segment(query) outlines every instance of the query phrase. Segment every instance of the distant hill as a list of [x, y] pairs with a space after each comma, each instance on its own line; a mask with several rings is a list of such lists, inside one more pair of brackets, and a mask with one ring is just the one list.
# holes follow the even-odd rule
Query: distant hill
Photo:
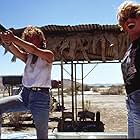
[[[119, 86], [124, 85], [122, 83], [118, 83], [114, 84], [110, 83], [103, 84], [99, 83], [91, 84], [85, 84], [85, 83], [83, 84], [90, 87], [94, 87], [92, 86], [97, 87], [101, 87], [101, 86], [105, 87], [109, 87], [113, 85], [117, 86], [121, 85]], [[64, 79], [63, 81], [64, 87], [71, 87], [71, 80], [69, 79]], [[81, 83], [77, 82], [76, 81], [77, 85], [81, 85]]]
[[[66, 88], [71, 88], [72, 83], [70, 79], [63, 79], [63, 87]], [[82, 84], [78, 82], [76, 82], [76, 87], [79, 89], [77, 90], [82, 90]], [[90, 87], [88, 85], [84, 84], [83, 87], [84, 90], [90, 90]], [[73, 81], [73, 86], [75, 89], [75, 81]]]
[[113, 85], [118, 86], [122, 86], [124, 84], [120, 83], [113, 84], [111, 83], [104, 84], [98, 83], [94, 84], [88, 84], [88, 86], [92, 87], [90, 86], [101, 87], [102, 86], [107, 87], [111, 87]]

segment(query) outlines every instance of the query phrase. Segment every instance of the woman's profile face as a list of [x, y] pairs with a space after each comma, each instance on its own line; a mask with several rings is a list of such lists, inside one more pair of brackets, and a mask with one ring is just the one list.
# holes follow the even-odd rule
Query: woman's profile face
[[27, 36], [25, 40], [31, 43], [32, 43], [38, 47], [40, 47], [42, 43], [42, 38], [39, 36], [35, 34], [32, 35], [28, 36]]

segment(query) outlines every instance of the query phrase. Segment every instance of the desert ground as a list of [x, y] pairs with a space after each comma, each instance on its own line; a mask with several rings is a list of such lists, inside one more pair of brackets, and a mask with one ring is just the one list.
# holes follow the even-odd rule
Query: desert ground
[[[102, 95], [98, 93], [94, 93], [91, 91], [86, 91], [85, 93], [84, 91], [84, 96], [83, 96], [85, 104], [84, 103], [84, 108], [88, 110], [88, 111], [95, 112], [99, 111], [101, 116], [101, 120], [104, 124], [105, 132], [127, 132], [127, 113], [125, 101], [125, 95]], [[71, 95], [66, 95], [68, 96], [64, 96], [64, 106], [66, 109], [66, 111], [71, 111], [72, 105], [72, 99]], [[82, 109], [82, 97], [80, 93], [78, 96], [77, 94], [77, 107], [79, 111], [81, 107]], [[59, 112], [53, 112], [49, 114], [52, 117], [61, 116], [61, 113]], [[49, 123], [49, 127], [52, 128], [58, 125], [55, 123]]]
[[[84, 93], [84, 103], [85, 101], [84, 107], [90, 111], [92, 112], [96, 112], [99, 111], [101, 116], [101, 120], [104, 124], [105, 132], [127, 132], [127, 112], [125, 104], [125, 95], [102, 95], [98, 93], [94, 93], [91, 91], [87, 91], [85, 92]], [[64, 111], [71, 111], [72, 105], [72, 96], [70, 95], [64, 95], [64, 106], [66, 110]], [[55, 121], [51, 121], [50, 123], [49, 121], [49, 130], [50, 132], [57, 131], [57, 124], [59, 124]], [[80, 110], [82, 106], [82, 98], [81, 94], [78, 94], [77, 97], [77, 109], [79, 109]], [[61, 112], [53, 111], [55, 112], [50, 112], [50, 117], [61, 117], [62, 113]], [[35, 131], [34, 128], [27, 128], [21, 131], [29, 132], [29, 130], [31, 131]], [[3, 132], [8, 131], [9, 131], [9, 128], [3, 128], [2, 130]], [[54, 94], [54, 96], [56, 99], [58, 98], [56, 94]], [[12, 131], [11, 129], [10, 131]]]

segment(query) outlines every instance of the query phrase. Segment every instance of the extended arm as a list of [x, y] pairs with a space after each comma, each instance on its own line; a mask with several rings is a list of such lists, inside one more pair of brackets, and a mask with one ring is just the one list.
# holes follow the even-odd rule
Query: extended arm
[[16, 36], [14, 36], [13, 42], [17, 45], [24, 49], [25, 51], [31, 53], [29, 54], [33, 54], [37, 56], [46, 60], [47, 62], [52, 63], [54, 58], [54, 55], [52, 51], [44, 49], [41, 49], [32, 43], [25, 41], [20, 38]]
[[[6, 32], [1, 34], [1, 36], [4, 42], [9, 46], [10, 46], [9, 48], [12, 52], [15, 55], [21, 59], [26, 61], [27, 55], [27, 53], [33, 54], [37, 56], [46, 60], [47, 62], [52, 63], [54, 58], [54, 56], [53, 52], [49, 50], [45, 50], [41, 49], [37, 46], [32, 43], [25, 41], [22, 39], [16, 36], [11, 32], [13, 31], [8, 31]], [[25, 50], [25, 52], [20, 49], [18, 48], [21, 48]]]
[[23, 51], [16, 46], [16, 44], [12, 43], [10, 39], [8, 38], [9, 34], [8, 32], [0, 32], [0, 36], [4, 44], [3, 47], [9, 51], [18, 58], [22, 60], [24, 62], [26, 62], [27, 58], [27, 53]]
[[[3, 33], [2, 38], [3, 36], [4, 43], [5, 41], [8, 45], [10, 42], [10, 50], [12, 50], [12, 53], [13, 51], [16, 56], [17, 54], [19, 58], [19, 53], [21, 57], [21, 52], [23, 55], [27, 54], [27, 53], [33, 54], [37, 56], [46, 60], [47, 62], [52, 63], [54, 58], [54, 56], [53, 52], [49, 50], [45, 50], [44, 48], [44, 50], [39, 48], [39, 46], [37, 46], [34, 44], [26, 41], [14, 35], [11, 31], [6, 31], [8, 32]], [[18, 50], [18, 47], [23, 49], [26, 51], [25, 52], [24, 52], [20, 50], [19, 48]], [[16, 48], [12, 49], [12, 47], [13, 46]], [[28, 52], [26, 53], [24, 53], [26, 52]]]

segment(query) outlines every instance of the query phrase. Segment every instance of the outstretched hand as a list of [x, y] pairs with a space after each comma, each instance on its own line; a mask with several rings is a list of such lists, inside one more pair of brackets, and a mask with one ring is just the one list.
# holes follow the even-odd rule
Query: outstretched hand
[[5, 31], [7, 32], [0, 32], [0, 38], [1, 38], [3, 43], [8, 46], [10, 46], [12, 43], [14, 39], [14, 35], [12, 31], [10, 30]]

